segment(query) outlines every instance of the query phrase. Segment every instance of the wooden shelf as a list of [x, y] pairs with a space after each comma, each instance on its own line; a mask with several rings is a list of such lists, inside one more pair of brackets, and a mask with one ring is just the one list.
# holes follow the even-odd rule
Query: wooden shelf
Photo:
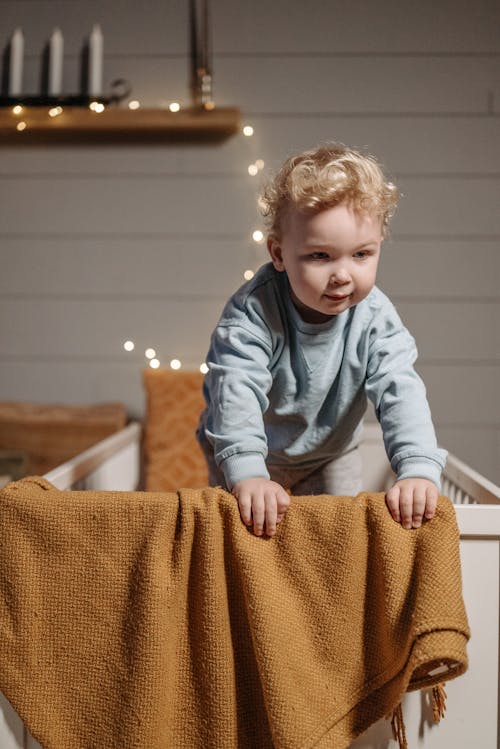
[[[211, 110], [192, 108], [173, 113], [162, 109], [143, 109], [133, 110], [116, 107], [109, 107], [99, 114], [85, 107], [65, 107], [59, 116], [49, 116], [49, 107], [31, 107], [25, 106], [20, 114], [14, 114], [13, 108], [0, 108], [0, 145], [29, 144], [88, 143], [139, 143], [220, 142], [237, 133], [241, 129], [240, 112], [237, 108], [215, 108]], [[26, 123], [25, 129], [17, 130], [20, 121]]]

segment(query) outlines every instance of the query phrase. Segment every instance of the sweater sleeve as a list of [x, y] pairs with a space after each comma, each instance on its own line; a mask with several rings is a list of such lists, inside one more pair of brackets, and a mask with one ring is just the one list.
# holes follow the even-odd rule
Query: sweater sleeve
[[249, 323], [226, 322], [218, 325], [212, 337], [210, 350], [207, 359], [209, 371], [205, 379], [205, 388], [209, 396], [210, 405], [205, 426], [206, 437], [213, 446], [215, 460], [223, 472], [229, 489], [244, 478], [260, 476], [269, 478], [265, 460], [268, 452], [263, 420], [263, 414], [269, 406], [268, 393], [273, 382], [269, 368], [271, 353], [271, 341], [266, 341], [264, 331], [258, 330]]
[[393, 305], [384, 313], [382, 324], [378, 323], [378, 329], [371, 332], [372, 338], [367, 369], [366, 392], [375, 407], [375, 411], [382, 428], [385, 447], [392, 468], [398, 479], [418, 477], [433, 481], [440, 490], [440, 477], [447, 458], [446, 451], [438, 447], [424, 384], [412, 365], [418, 356], [414, 339], [403, 325]]

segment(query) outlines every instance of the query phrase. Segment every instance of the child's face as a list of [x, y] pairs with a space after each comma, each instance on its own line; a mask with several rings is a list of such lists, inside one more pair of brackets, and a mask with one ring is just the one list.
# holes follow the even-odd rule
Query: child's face
[[382, 220], [375, 215], [357, 212], [344, 203], [312, 215], [303, 214], [291, 208], [285, 218], [281, 240], [268, 239], [268, 247], [274, 267], [279, 271], [286, 271], [292, 291], [292, 299], [302, 318], [308, 322], [322, 322], [358, 303], [369, 294], [375, 283], [382, 239]]

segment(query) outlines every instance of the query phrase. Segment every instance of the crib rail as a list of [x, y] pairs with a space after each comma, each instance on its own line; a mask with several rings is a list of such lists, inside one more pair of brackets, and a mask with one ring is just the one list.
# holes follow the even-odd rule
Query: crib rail
[[[47, 473], [44, 477], [60, 490], [75, 489], [99, 489], [130, 490], [139, 486], [141, 425], [137, 422], [133, 423]], [[455, 505], [500, 504], [500, 487], [490, 481], [452, 454], [449, 454], [442, 478], [442, 494], [449, 497]], [[385, 456], [380, 428], [378, 424], [366, 424], [364, 430], [363, 440], [361, 446], [367, 474], [364, 478], [364, 485], [380, 491], [386, 490], [392, 483], [394, 476]]]
[[453, 455], [449, 454], [443, 475], [442, 484], [442, 493], [450, 498], [454, 504], [500, 504], [500, 488]]
[[[454, 505], [484, 505], [500, 504], [500, 487], [480, 474], [450, 452], [442, 476], [442, 488], [441, 493], [452, 501]], [[378, 491], [387, 491], [393, 484], [395, 477], [391, 469], [385, 453], [381, 428], [378, 423], [367, 423], [364, 427], [361, 449], [364, 464], [364, 485]]]
[[126, 427], [113, 434], [45, 474], [45, 478], [56, 487], [62, 490], [89, 490], [93, 489], [106, 490], [119, 490], [130, 491], [138, 488], [140, 477], [140, 442], [142, 430], [140, 423], [133, 422]]

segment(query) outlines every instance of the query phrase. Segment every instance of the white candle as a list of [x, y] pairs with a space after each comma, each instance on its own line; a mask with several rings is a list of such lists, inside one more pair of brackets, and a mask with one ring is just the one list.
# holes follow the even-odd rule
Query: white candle
[[64, 45], [62, 32], [59, 28], [55, 28], [50, 38], [49, 53], [49, 78], [48, 91], [49, 95], [57, 95], [61, 94], [62, 90], [63, 62], [63, 45]]
[[22, 77], [23, 65], [24, 43], [24, 37], [21, 29], [17, 27], [12, 36], [10, 46], [9, 84], [9, 96], [15, 96], [20, 95], [22, 90]]
[[102, 92], [103, 62], [103, 37], [100, 27], [97, 23], [92, 30], [89, 41], [89, 83], [88, 92], [90, 96], [99, 96]]

